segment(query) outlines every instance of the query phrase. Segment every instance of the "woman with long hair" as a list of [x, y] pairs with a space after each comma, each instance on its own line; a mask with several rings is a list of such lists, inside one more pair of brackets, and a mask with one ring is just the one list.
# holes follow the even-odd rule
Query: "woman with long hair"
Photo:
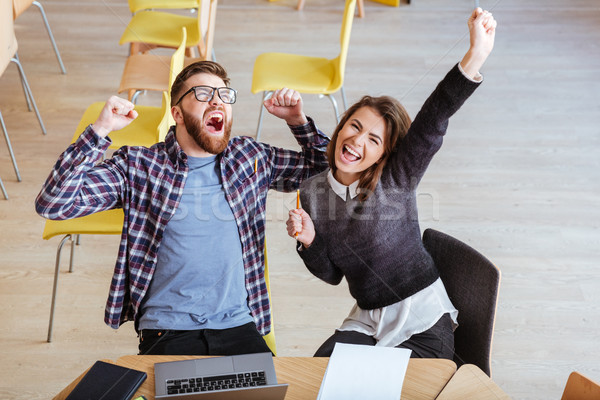
[[340, 327], [317, 351], [315, 356], [329, 356], [336, 342], [407, 348], [412, 350], [412, 357], [453, 359], [454, 335], [458, 313], [450, 301], [433, 261], [422, 243], [417, 211], [416, 188], [434, 154], [440, 149], [449, 119], [460, 108], [482, 81], [479, 71], [493, 48], [496, 24], [492, 14], [477, 7], [469, 17], [470, 47], [461, 61], [449, 71], [426, 101], [412, 123], [404, 107], [395, 99], [387, 96], [377, 97], [366, 96], [347, 110], [334, 132], [327, 152], [330, 168], [301, 184], [301, 209], [291, 209], [287, 223], [287, 233], [298, 241], [298, 252], [310, 272], [327, 283], [337, 285], [345, 277], [356, 304]]

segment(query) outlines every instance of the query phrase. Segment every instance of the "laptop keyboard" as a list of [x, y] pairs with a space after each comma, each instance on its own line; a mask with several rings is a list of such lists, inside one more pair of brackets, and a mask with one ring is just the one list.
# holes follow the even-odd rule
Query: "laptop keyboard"
[[167, 391], [167, 395], [220, 390], [237, 388], [261, 386], [266, 385], [265, 371], [252, 371], [250, 372], [203, 377], [194, 377], [182, 379], [170, 379], [166, 381]]

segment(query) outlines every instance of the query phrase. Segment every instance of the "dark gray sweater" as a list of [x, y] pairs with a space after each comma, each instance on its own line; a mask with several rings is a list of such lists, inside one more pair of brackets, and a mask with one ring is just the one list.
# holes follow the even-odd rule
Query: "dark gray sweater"
[[316, 276], [328, 283], [338, 285], [345, 276], [349, 285], [350, 292], [362, 309], [373, 309], [387, 306], [402, 300], [431, 285], [439, 276], [432, 259], [423, 246], [418, 219], [416, 199], [416, 188], [432, 158], [439, 149], [450, 118], [474, 91], [479, 84], [471, 81], [462, 74], [456, 65], [437, 86], [415, 118], [406, 136], [389, 159], [374, 193], [364, 202], [359, 202], [358, 197], [345, 202], [334, 193], [327, 181], [327, 170], [304, 182], [301, 186], [301, 204], [313, 220], [317, 234], [311, 246], [299, 252], [308, 269]]

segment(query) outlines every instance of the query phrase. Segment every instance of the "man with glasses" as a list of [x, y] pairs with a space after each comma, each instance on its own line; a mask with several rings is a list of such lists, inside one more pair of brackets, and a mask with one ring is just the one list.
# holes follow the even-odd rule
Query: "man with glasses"
[[268, 189], [290, 191], [296, 189], [303, 180], [327, 168], [325, 152], [329, 140], [302, 111], [302, 100], [297, 92], [283, 88], [264, 103], [268, 111], [286, 121], [303, 151], [298, 152], [277, 148], [246, 137], [231, 137], [232, 107], [238, 93], [230, 87], [226, 71], [217, 63], [202, 60], [187, 67], [177, 77], [171, 88], [171, 112], [175, 121], [164, 141], [149, 148], [125, 146], [97, 165], [110, 143], [109, 134], [128, 125], [137, 115], [132, 103], [115, 96], [109, 99], [95, 123], [87, 127], [79, 139], [62, 154], [36, 200], [36, 211], [47, 219], [70, 219], [113, 208], [123, 208], [125, 216], [123, 232], [105, 314], [105, 322], [115, 329], [128, 320], [133, 320], [140, 339], [140, 354], [227, 355], [270, 351], [261, 337], [270, 331], [270, 308], [264, 274], [265, 207]]

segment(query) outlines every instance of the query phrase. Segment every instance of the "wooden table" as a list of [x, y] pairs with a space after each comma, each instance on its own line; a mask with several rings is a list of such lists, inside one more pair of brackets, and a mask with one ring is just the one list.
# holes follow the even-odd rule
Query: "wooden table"
[[510, 400], [510, 397], [499, 388], [481, 369], [474, 365], [470, 364], [465, 364], [460, 367], [452, 377], [446, 386], [438, 396], [436, 400], [461, 400], [465, 399], [476, 400]]
[[[273, 357], [278, 383], [289, 383], [286, 400], [307, 400], [316, 399], [329, 358], [297, 357]], [[434, 400], [456, 371], [456, 364], [450, 360], [434, 359], [410, 359], [403, 386], [402, 395], [402, 400]], [[149, 400], [154, 400], [154, 363], [187, 359], [200, 358], [196, 356], [150, 356], [130, 355], [121, 357], [114, 363], [130, 368], [147, 372], [148, 377], [136, 393], [136, 395], [144, 395]], [[55, 397], [54, 400], [64, 400], [86, 372], [84, 372]]]

